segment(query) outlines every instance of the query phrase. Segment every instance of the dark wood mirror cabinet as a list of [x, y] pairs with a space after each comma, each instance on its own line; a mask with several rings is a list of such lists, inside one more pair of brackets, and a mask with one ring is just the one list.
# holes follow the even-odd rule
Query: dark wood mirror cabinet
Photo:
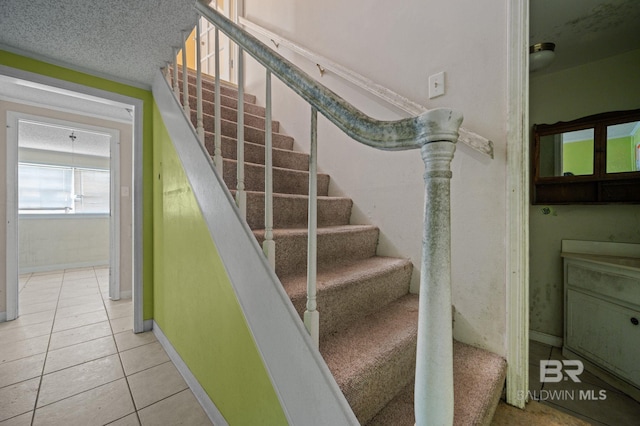
[[627, 111], [609, 112], [586, 117], [567, 122], [559, 122], [555, 124], [537, 124], [533, 126], [532, 146], [531, 193], [532, 204], [598, 204], [621, 203], [640, 203], [640, 109]]

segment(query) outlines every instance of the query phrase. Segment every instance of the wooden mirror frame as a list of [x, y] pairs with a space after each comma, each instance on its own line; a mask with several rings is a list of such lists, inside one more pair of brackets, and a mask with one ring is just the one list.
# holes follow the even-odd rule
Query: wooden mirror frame
[[[636, 171], [609, 173], [606, 172], [607, 138], [607, 126], [636, 121], [640, 121], [640, 109], [626, 111], [608, 112], [581, 118], [567, 122], [560, 122], [553, 124], [538, 124], [533, 126], [533, 132], [531, 142], [531, 198], [532, 204], [603, 204], [618, 203], [623, 204], [640, 203], [640, 171]], [[540, 176], [540, 137], [594, 128], [594, 155], [593, 174], [587, 175], [565, 176]]]

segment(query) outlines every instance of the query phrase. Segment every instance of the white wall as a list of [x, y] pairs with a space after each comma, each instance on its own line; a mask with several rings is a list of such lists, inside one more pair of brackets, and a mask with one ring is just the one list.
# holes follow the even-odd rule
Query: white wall
[[[555, 215], [542, 215], [541, 206], [530, 206], [530, 329], [560, 338], [563, 333], [562, 262], [560, 257], [561, 239], [571, 239], [616, 242], [640, 243], [640, 205], [554, 205]], [[640, 80], [637, 73], [640, 68], [640, 49], [585, 65], [550, 74], [537, 76], [532, 74], [530, 82], [530, 124], [550, 124], [560, 121], [566, 121], [602, 112], [640, 108]]]
[[[453, 162], [452, 201], [452, 257], [453, 299], [456, 310], [455, 335], [458, 339], [504, 355], [506, 267], [505, 167], [506, 163], [507, 74], [506, 67], [507, 2], [461, 2], [410, 0], [396, 3], [377, 0], [302, 2], [291, 0], [245, 0], [245, 17], [428, 107], [451, 107], [465, 114], [463, 126], [492, 140], [495, 148], [495, 159], [491, 160], [460, 144]], [[381, 228], [379, 254], [412, 258], [415, 267], [420, 264], [424, 190], [422, 176], [424, 168], [419, 152], [384, 153], [362, 146], [344, 136], [324, 119], [319, 123], [319, 168], [331, 175], [330, 193], [346, 195], [354, 199], [353, 223], [374, 223]], [[328, 73], [320, 78], [315, 64], [278, 49], [281, 53], [366, 113], [381, 119], [399, 118], [399, 114]], [[293, 135], [302, 149], [308, 149], [309, 107], [282, 90], [279, 82], [274, 84], [274, 117], [282, 122], [283, 132]], [[428, 75], [446, 71], [446, 95], [428, 101]], [[263, 100], [263, 70], [249, 64], [247, 74], [247, 90]], [[415, 273], [412, 287], [416, 291], [417, 277]]]
[[71, 215], [63, 217], [55, 217], [43, 218], [36, 215], [22, 215], [19, 220], [19, 261], [20, 273], [44, 271], [77, 267], [109, 265], [109, 216], [94, 217], [90, 216], [84, 217]]

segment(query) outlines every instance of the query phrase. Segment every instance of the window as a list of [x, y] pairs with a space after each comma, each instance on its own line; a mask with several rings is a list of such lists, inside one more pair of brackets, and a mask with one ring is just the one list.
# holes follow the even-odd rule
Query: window
[[110, 210], [110, 174], [109, 170], [24, 163], [19, 163], [18, 168], [19, 180], [18, 201], [20, 214], [108, 214]]
[[640, 110], [632, 110], [599, 114], [567, 122], [562, 122], [550, 125], [542, 124], [533, 126], [532, 151], [532, 204], [626, 203], [640, 203]]

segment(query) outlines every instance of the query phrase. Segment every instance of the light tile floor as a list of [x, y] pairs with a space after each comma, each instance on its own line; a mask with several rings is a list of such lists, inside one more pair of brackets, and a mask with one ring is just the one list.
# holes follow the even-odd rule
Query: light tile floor
[[212, 425], [179, 373], [151, 332], [136, 334], [132, 333], [133, 311], [131, 300], [111, 301], [108, 297], [108, 268], [84, 268], [78, 269], [24, 275], [20, 277], [19, 307], [20, 317], [14, 321], [0, 323], [0, 426], [43, 425]]
[[[608, 425], [613, 426], [636, 426], [640, 424], [640, 403], [621, 392], [585, 370], [579, 377], [581, 382], [576, 384], [571, 380], [564, 381], [557, 383], [540, 383], [540, 360], [563, 360], [561, 349], [536, 342], [530, 340], [530, 359], [529, 363], [530, 389], [530, 395], [538, 398], [540, 403], [576, 417], [596, 426]], [[607, 399], [588, 399], [580, 397], [580, 390], [585, 395], [603, 396]]]

